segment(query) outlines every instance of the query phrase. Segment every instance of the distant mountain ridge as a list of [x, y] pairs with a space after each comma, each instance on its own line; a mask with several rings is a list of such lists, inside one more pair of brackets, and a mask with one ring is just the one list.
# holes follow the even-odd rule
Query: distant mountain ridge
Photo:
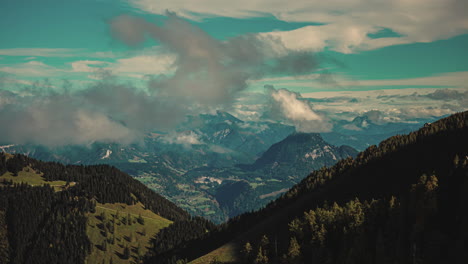
[[284, 163], [291, 163], [300, 166], [298, 162], [303, 164], [307, 163], [311, 164], [314, 163], [313, 167], [326, 166], [332, 165], [331, 160], [336, 161], [352, 156], [356, 156], [358, 152], [349, 146], [344, 146], [336, 147], [324, 141], [320, 134], [314, 133], [294, 133], [283, 140], [273, 145], [258, 159], [254, 162], [253, 167], [258, 168], [273, 167], [280, 166]]

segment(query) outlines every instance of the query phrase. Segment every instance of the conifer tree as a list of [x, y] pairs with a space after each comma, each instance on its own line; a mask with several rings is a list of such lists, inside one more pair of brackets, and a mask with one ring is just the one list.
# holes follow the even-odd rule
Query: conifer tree
[[123, 259], [129, 259], [130, 257], [130, 250], [128, 246], [129, 245], [126, 245], [123, 252]]
[[261, 247], [263, 246], [260, 246], [258, 250], [258, 252], [254, 262], [256, 264], [268, 264], [269, 262], [269, 261], [266, 250]]

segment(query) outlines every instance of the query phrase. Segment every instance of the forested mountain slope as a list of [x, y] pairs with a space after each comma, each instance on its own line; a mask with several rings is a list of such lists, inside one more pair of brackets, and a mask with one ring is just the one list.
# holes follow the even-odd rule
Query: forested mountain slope
[[138, 236], [144, 246], [157, 231], [173, 222], [186, 221], [190, 220], [189, 214], [128, 175], [108, 165], [85, 166], [65, 166], [58, 163], [38, 161], [22, 155], [11, 155], [0, 152], [0, 263], [79, 263], [103, 261], [107, 262], [113, 258], [113, 263], [129, 263], [136, 261], [143, 256], [145, 249], [134, 239]]
[[214, 251], [203, 259], [205, 263], [210, 261], [210, 256], [224, 257], [216, 254], [215, 249], [230, 241], [230, 261], [238, 263], [428, 263], [466, 263], [468, 248], [468, 219], [465, 213], [468, 209], [468, 171], [467, 166], [468, 144], [468, 112], [462, 112], [435, 122], [407, 135], [394, 136], [375, 146], [371, 146], [354, 159], [350, 158], [339, 162], [334, 166], [316, 171], [261, 211], [242, 215], [189, 243], [185, 242], [165, 251], [157, 247], [153, 248], [153, 255], [147, 257], [147, 263], [171, 263], [178, 259], [192, 260]]

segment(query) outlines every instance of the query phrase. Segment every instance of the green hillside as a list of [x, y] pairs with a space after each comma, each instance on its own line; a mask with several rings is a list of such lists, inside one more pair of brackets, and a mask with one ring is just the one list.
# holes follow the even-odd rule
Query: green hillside
[[38, 161], [21, 155], [0, 154], [0, 263], [139, 263], [151, 245], [150, 241], [160, 230], [171, 225], [175, 221], [186, 221], [191, 219], [187, 213], [128, 175], [108, 165], [82, 166], [66, 166], [58, 163]]
[[[88, 215], [88, 221], [87, 234], [93, 246], [89, 255], [86, 260], [86, 263], [109, 263], [112, 258], [112, 263], [137, 263], [145, 254], [150, 244], [150, 239], [159, 232], [159, 230], [170, 225], [172, 222], [148, 210], [140, 203], [133, 205], [128, 205], [120, 203], [108, 204], [103, 204], [97, 203], [95, 212]], [[124, 255], [127, 247], [130, 253], [128, 258]]]
[[40, 186], [46, 184], [51, 186], [57, 191], [62, 190], [67, 187], [73, 186], [76, 183], [70, 183], [68, 184], [64, 181], [46, 181], [42, 173], [36, 171], [29, 167], [27, 167], [17, 173], [17, 175], [12, 175], [14, 174], [10, 172], [6, 172], [0, 176], [0, 186], [5, 186], [6, 183], [24, 183], [28, 184], [32, 186]]

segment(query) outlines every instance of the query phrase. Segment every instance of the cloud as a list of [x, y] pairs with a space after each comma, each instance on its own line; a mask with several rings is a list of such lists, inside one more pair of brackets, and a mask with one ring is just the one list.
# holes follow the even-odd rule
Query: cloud
[[116, 75], [137, 78], [141, 79], [147, 75], [172, 74], [175, 70], [173, 66], [175, 59], [171, 54], [157, 54], [145, 55], [141, 54], [125, 58], [118, 59], [114, 62], [87, 60], [83, 60], [75, 61], [70, 63], [73, 72], [95, 73], [101, 70], [104, 70]]
[[444, 89], [440, 90], [436, 90], [435, 92], [424, 95], [427, 97], [436, 100], [441, 100], [448, 101], [452, 100], [461, 101], [466, 101], [467, 98], [468, 100], [468, 90], [464, 92], [460, 92], [456, 90]]
[[[327, 48], [340, 52], [349, 53], [375, 49], [387, 46], [409, 43], [422, 42], [430, 42], [468, 33], [468, 18], [465, 13], [468, 8], [468, 2], [464, 0], [403, 0], [399, 1], [343, 0], [320, 1], [316, 0], [300, 0], [287, 2], [275, 0], [243, 0], [228, 2], [213, 0], [204, 0], [198, 1], [184, 0], [178, 1], [166, 0], [158, 1], [157, 5], [151, 0], [128, 0], [131, 5], [147, 12], [158, 14], [164, 14], [166, 10], [174, 11], [184, 17], [197, 20], [215, 16], [243, 18], [250, 17], [259, 17], [272, 15], [281, 20], [322, 23], [320, 26], [308, 26], [290, 31], [277, 31], [266, 34], [280, 38], [286, 47], [291, 49], [315, 51]], [[368, 37], [383, 30], [394, 31], [400, 37], [374, 38]]]
[[111, 69], [114, 73], [125, 74], [136, 74], [140, 76], [147, 75], [170, 74], [175, 70], [173, 66], [174, 66], [175, 60], [174, 56], [167, 54], [161, 54], [159, 55], [140, 55], [128, 58], [118, 59], [116, 63], [112, 65]]
[[12, 48], [10, 49], [0, 49], [0, 55], [9, 56], [22, 56], [45, 57], [72, 57], [76, 56], [77, 52], [81, 53], [85, 50], [79, 49], [56, 48]]
[[204, 144], [200, 139], [198, 135], [192, 132], [187, 132], [189, 133], [173, 133], [166, 135], [163, 136], [159, 139], [166, 143], [171, 144], [179, 144], [184, 146], [185, 147], [190, 147], [193, 145], [199, 145]]
[[29, 61], [29, 62], [17, 64], [10, 66], [6, 66], [0, 67], [0, 72], [2, 72], [20, 76], [31, 77], [48, 77], [55, 76], [61, 73], [65, 72], [65, 71], [43, 63], [39, 61]]
[[202, 105], [223, 105], [231, 103], [237, 93], [245, 89], [249, 80], [255, 79], [274, 74], [300, 74], [309, 73], [316, 69], [317, 64], [312, 54], [308, 53], [290, 51], [283, 48], [281, 55], [272, 44], [281, 45], [273, 41], [267, 42], [262, 40], [267, 37], [262, 38], [252, 35], [242, 35], [222, 42], [213, 38], [203, 31], [172, 13], [166, 13], [168, 18], [162, 27], [139, 18], [127, 16], [120, 16], [112, 20], [110, 24], [114, 36], [129, 45], [137, 45], [143, 42], [147, 35], [157, 41], [169, 52], [175, 55], [174, 68], [174, 74], [154, 77], [150, 82], [150, 86], [154, 93], [169, 98], [177, 98], [182, 103], [196, 103]]
[[415, 78], [395, 79], [380, 79], [366, 80], [352, 79], [344, 75], [333, 74], [331, 77], [332, 81], [325, 79], [330, 78], [329, 73], [313, 74], [295, 76], [275, 77], [268, 77], [252, 81], [255, 83], [270, 83], [272, 82], [279, 83], [283, 86], [292, 87], [318, 87], [322, 89], [324, 85], [329, 84], [334, 88], [339, 87], [345, 87], [349, 89], [359, 88], [360, 89], [364, 88], [369, 89], [386, 86], [393, 86], [401, 88], [407, 88], [411, 86], [430, 87], [465, 88], [463, 89], [467, 89], [468, 71], [463, 71], [459, 72], [453, 72], [441, 73], [429, 76]]
[[[409, 88], [405, 89], [395, 89], [356, 91], [349, 90], [345, 91], [335, 91], [308, 93], [301, 94], [305, 99], [310, 100], [314, 103], [314, 109], [323, 113], [331, 119], [336, 120], [345, 119], [349, 121], [353, 120], [357, 116], [368, 115], [373, 122], [380, 124], [390, 122], [411, 122], [419, 118], [431, 118], [468, 110], [468, 93], [466, 88], [449, 88], [445, 89], [439, 88]], [[359, 103], [350, 104], [348, 100], [335, 100], [335, 98], [347, 98], [356, 99]]]
[[367, 116], [370, 121], [376, 124], [380, 124], [383, 123], [384, 119], [384, 115], [381, 111], [377, 110], [372, 110], [365, 112], [364, 115]]
[[16, 94], [10, 94], [10, 100], [0, 105], [0, 122], [5, 125], [2, 130], [2, 142], [12, 142], [21, 144], [26, 143], [36, 143], [51, 146], [55, 146], [73, 144], [88, 144], [95, 141], [128, 143], [135, 140], [137, 135], [135, 132], [100, 112], [95, 112], [85, 109], [81, 105], [82, 101], [69, 94], [43, 96], [36, 94], [27, 96], [23, 96]]
[[300, 94], [292, 92], [286, 89], [276, 89], [272, 86], [267, 86], [265, 87], [267, 95], [270, 97], [270, 102], [265, 116], [278, 120], [283, 120], [287, 123], [294, 125], [299, 132], [328, 132], [332, 129], [332, 125], [327, 118], [313, 110], [313, 109], [309, 101], [303, 100]]
[[83, 60], [79, 60], [81, 61], [77, 61], [70, 63], [70, 64], [72, 68], [72, 71], [77, 72], [95, 72], [97, 68], [95, 66], [100, 67], [105, 65], [109, 63], [101, 61]]
[[15, 92], [1, 90], [2, 100], [0, 100], [0, 123], [8, 125], [2, 127], [2, 141], [21, 144], [30, 143], [54, 146], [81, 144], [89, 144], [96, 141], [105, 142], [116, 142], [124, 144], [139, 142], [144, 134], [150, 131], [167, 129], [183, 119], [186, 110], [171, 101], [162, 101], [143, 90], [117, 83], [114, 79], [110, 78], [98, 82], [84, 89], [76, 90], [69, 89], [66, 84], [61, 87], [51, 87], [47, 82], [36, 85], [24, 87]]

